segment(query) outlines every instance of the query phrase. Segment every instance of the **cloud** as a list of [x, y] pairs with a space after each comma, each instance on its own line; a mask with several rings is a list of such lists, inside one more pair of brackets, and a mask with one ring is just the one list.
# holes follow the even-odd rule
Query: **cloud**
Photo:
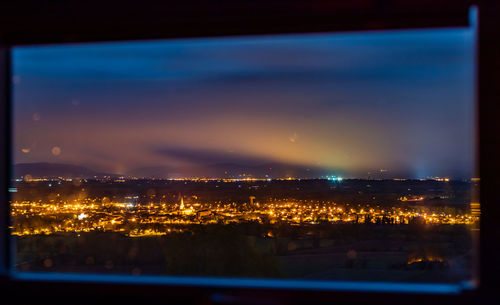
[[222, 163], [232, 163], [251, 166], [269, 163], [277, 161], [271, 158], [254, 156], [232, 150], [228, 150], [224, 151], [220, 150], [191, 148], [178, 146], [179, 147], [165, 147], [155, 148], [151, 151], [158, 155], [172, 159], [178, 160], [180, 162], [196, 165], [206, 165]]
[[[130, 168], [170, 163], [205, 164], [224, 162], [251, 164], [279, 161], [306, 164], [324, 164], [354, 171], [362, 167], [407, 168], [448, 170], [452, 168], [470, 169], [472, 165], [473, 127], [473, 38], [471, 29], [455, 29], [333, 34], [292, 35], [219, 38], [14, 48], [14, 74], [23, 80], [14, 87], [15, 159], [49, 161], [50, 147], [57, 145], [63, 149], [59, 157], [77, 164], [93, 162], [101, 166]], [[35, 149], [30, 145], [36, 141], [42, 145], [52, 145], [47, 149]], [[42, 119], [33, 122], [33, 113]], [[22, 148], [30, 148], [30, 153], [23, 153]]]

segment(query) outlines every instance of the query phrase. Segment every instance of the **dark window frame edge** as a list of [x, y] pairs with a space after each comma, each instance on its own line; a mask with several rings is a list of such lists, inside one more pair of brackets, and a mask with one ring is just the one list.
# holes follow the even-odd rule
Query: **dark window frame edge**
[[[478, 47], [478, 74], [477, 87], [478, 145], [477, 162], [481, 180], [480, 199], [482, 211], [480, 226], [480, 247], [479, 280], [477, 289], [464, 289], [459, 295], [461, 301], [478, 299], [483, 300], [495, 291], [494, 283], [487, 281], [498, 271], [498, 267], [492, 267], [491, 263], [495, 263], [495, 246], [490, 243], [498, 233], [499, 226], [493, 217], [500, 209], [495, 203], [495, 191], [499, 189], [499, 183], [496, 174], [500, 166], [500, 162], [490, 158], [500, 154], [499, 140], [491, 139], [495, 135], [493, 130], [500, 130], [500, 122], [495, 119], [498, 109], [493, 100], [500, 96], [500, 59], [494, 57], [500, 49], [496, 36], [499, 32], [495, 25], [500, 12], [500, 5], [491, 1], [479, 1], [478, 5], [481, 16], [479, 20]], [[1, 282], [12, 291], [11, 296], [22, 296], [22, 290], [39, 291], [39, 287], [68, 287], [67, 293], [72, 294], [79, 290], [85, 289], [99, 295], [110, 296], [114, 294], [102, 291], [102, 287], [107, 287], [112, 291], [125, 289], [125, 299], [149, 290], [162, 291], [164, 295], [175, 290], [182, 291], [196, 291], [205, 298], [210, 296], [219, 295], [220, 302], [225, 296], [217, 293], [222, 292], [229, 296], [236, 294], [246, 295], [247, 291], [257, 294], [263, 293], [274, 298], [281, 292], [292, 296], [296, 294], [288, 289], [279, 289], [271, 290], [263, 288], [239, 287], [232, 289], [208, 285], [204, 287], [190, 285], [182, 286], [144, 285], [140, 283], [111, 283], [48, 281], [37, 279], [31, 280], [13, 277], [9, 272], [10, 254], [7, 250], [0, 253], [1, 264], [0, 268]], [[4, 143], [0, 155], [0, 172], [4, 173], [0, 180], [4, 189], [0, 214], [0, 225], [3, 229], [0, 235], [0, 241], [4, 246], [8, 243], [10, 235], [8, 227], [9, 213], [7, 188], [9, 184], [11, 152], [11, 122], [10, 109], [11, 91], [10, 45], [0, 44], [0, 92], [3, 92], [0, 98], [2, 106], [0, 113], [2, 128], [0, 139]], [[433, 298], [442, 299], [444, 304], [457, 302], [457, 295], [437, 295], [433, 293], [414, 294], [407, 292], [375, 292], [357, 291], [316, 291], [316, 296], [323, 296], [317, 302], [325, 301], [325, 298], [338, 297], [346, 302], [353, 298], [371, 298], [374, 304], [411, 296], [416, 300]], [[41, 297], [49, 298], [55, 294], [51, 293], [40, 293]], [[33, 300], [43, 303], [43, 300], [33, 295]], [[18, 301], [12, 298], [12, 302], [17, 303], [27, 299], [22, 298]], [[299, 294], [310, 290], [299, 290]], [[239, 301], [237, 295], [232, 301]], [[315, 296], [307, 296], [313, 300]], [[207, 36], [219, 36], [211, 34]], [[298, 296], [297, 301], [302, 300]]]

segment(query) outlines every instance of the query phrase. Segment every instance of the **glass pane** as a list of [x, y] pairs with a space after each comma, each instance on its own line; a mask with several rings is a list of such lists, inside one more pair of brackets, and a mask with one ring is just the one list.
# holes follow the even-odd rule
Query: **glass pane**
[[472, 230], [478, 223], [477, 204], [471, 209], [474, 163], [474, 30], [469, 28], [336, 34], [286, 35], [18, 47], [13, 50], [14, 92], [13, 172], [11, 194], [15, 270], [24, 271], [69, 272], [294, 279], [429, 282], [460, 282], [472, 278], [473, 248]]

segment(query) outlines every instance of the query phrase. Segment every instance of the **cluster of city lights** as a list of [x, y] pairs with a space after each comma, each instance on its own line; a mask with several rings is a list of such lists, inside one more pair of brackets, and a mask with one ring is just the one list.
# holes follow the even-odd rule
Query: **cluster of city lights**
[[332, 181], [336, 181], [340, 182], [344, 179], [342, 177], [338, 176], [327, 176], [327, 178], [326, 176], [327, 180]]
[[138, 197], [130, 196], [122, 202], [110, 202], [101, 198], [85, 198], [80, 200], [68, 201], [56, 198], [49, 201], [15, 201], [11, 203], [13, 223], [12, 232], [15, 235], [48, 234], [60, 232], [89, 232], [93, 231], [114, 232], [121, 232], [130, 236], [163, 235], [181, 230], [187, 225], [222, 224], [251, 222], [274, 224], [279, 223], [291, 225], [313, 225], [321, 223], [344, 223], [405, 224], [416, 223], [431, 224], [475, 224], [478, 220], [478, 216], [465, 213], [459, 214], [437, 209], [422, 210], [407, 206], [387, 207], [364, 205], [341, 205], [330, 201], [310, 200], [271, 199], [264, 202], [254, 202], [254, 196], [247, 203], [225, 202], [197, 202], [192, 200], [185, 204], [183, 198], [179, 202], [159, 202], [137, 203]]

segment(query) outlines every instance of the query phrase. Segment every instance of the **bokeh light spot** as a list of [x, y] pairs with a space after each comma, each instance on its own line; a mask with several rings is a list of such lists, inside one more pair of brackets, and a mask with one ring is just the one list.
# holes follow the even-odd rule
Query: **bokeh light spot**
[[61, 148], [57, 146], [55, 146], [51, 149], [51, 153], [56, 156], [60, 155], [61, 153]]

